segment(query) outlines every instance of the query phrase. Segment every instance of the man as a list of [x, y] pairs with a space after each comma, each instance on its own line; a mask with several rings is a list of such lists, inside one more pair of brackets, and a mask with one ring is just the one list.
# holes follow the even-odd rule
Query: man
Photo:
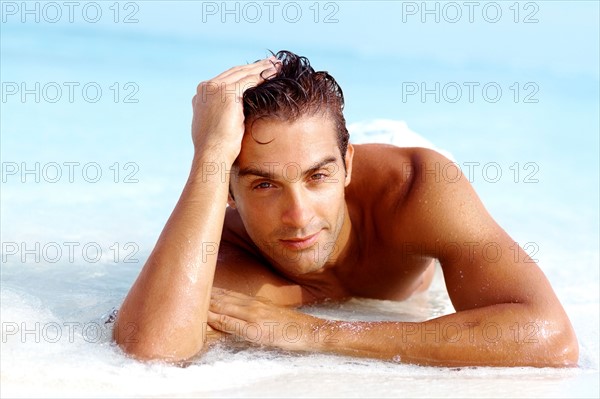
[[[295, 351], [318, 351], [430, 365], [573, 366], [578, 362], [578, 344], [570, 322], [542, 271], [490, 217], [460, 169], [437, 152], [421, 148], [349, 144], [343, 113], [343, 92], [327, 72], [314, 72], [307, 59], [286, 51], [275, 56], [231, 69], [198, 86], [193, 102], [192, 136], [195, 150], [190, 175], [180, 198], [157, 243], [122, 306], [114, 332], [115, 341], [128, 353], [140, 359], [186, 360], [201, 352], [205, 344], [207, 327], [257, 344]], [[435, 259], [439, 260], [456, 313], [419, 323], [395, 322], [343, 322], [319, 319], [293, 309], [297, 306], [326, 299], [340, 300], [353, 296], [402, 301], [430, 284]]]

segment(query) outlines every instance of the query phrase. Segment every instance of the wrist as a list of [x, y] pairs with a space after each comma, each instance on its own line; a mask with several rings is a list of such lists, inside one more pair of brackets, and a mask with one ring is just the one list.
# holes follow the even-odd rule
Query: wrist
[[308, 344], [311, 351], [324, 352], [335, 352], [335, 347], [340, 344], [340, 329], [338, 325], [339, 322], [334, 320], [328, 320], [315, 318], [317, 322], [312, 325]]
[[198, 158], [209, 159], [216, 159], [228, 162], [233, 163], [241, 151], [241, 142], [234, 143], [236, 141], [221, 137], [218, 141], [208, 140], [200, 144], [194, 144], [194, 159]]
[[229, 184], [230, 174], [234, 160], [231, 156], [225, 153], [216, 151], [208, 153], [205, 151], [200, 152], [195, 151], [188, 181], [192, 182], [211, 183]]

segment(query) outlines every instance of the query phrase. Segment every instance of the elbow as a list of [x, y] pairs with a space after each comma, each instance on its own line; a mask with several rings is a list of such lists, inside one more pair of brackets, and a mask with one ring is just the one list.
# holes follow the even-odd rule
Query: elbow
[[539, 361], [539, 366], [544, 367], [577, 367], [579, 359], [579, 344], [574, 330], [566, 315], [563, 320], [554, 324], [554, 328], [543, 329], [539, 332], [544, 339], [539, 343], [542, 344], [538, 347]]
[[[558, 368], [577, 367], [579, 359], [579, 345], [577, 337], [568, 317], [561, 308], [552, 312], [546, 310], [529, 314], [529, 320], [534, 320], [521, 325], [523, 334], [509, 336], [517, 342], [517, 336], [519, 344], [513, 348], [518, 354], [519, 360], [514, 365], [536, 367], [553, 367]], [[517, 331], [511, 326], [511, 332]]]
[[140, 345], [139, 343], [121, 342], [116, 342], [123, 352], [129, 357], [139, 361], [157, 361], [179, 365], [187, 363], [192, 358], [198, 354], [202, 348], [197, 351], [191, 352], [183, 352], [180, 350], [170, 350], [162, 345]]
[[550, 350], [554, 353], [554, 359], [552, 366], [557, 367], [577, 367], [579, 359], [579, 344], [575, 333], [570, 323], [567, 320], [567, 325], [557, 334], [557, 338], [554, 344], [550, 346]]
[[193, 348], [191, 347], [187, 348], [169, 340], [161, 339], [158, 334], [142, 337], [142, 334], [133, 334], [132, 331], [137, 332], [137, 328], [133, 328], [135, 324], [131, 323], [123, 329], [117, 322], [113, 331], [113, 340], [127, 356], [140, 361], [159, 361], [176, 364], [180, 364], [187, 361], [196, 355], [201, 351], [203, 346], [201, 342]]

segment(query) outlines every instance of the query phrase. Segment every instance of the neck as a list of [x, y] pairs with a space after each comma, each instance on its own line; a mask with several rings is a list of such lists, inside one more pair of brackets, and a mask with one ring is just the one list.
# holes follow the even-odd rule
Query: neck
[[334, 248], [329, 259], [324, 266], [324, 269], [331, 268], [338, 270], [344, 270], [351, 266], [351, 258], [358, 242], [355, 229], [353, 227], [347, 205], [345, 205], [343, 224], [339, 235], [334, 246]]

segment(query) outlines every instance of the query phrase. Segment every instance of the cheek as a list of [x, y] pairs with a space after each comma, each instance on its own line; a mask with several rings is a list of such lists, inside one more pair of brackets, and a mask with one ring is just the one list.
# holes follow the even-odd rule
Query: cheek
[[253, 240], [255, 240], [268, 234], [272, 228], [274, 223], [273, 221], [276, 215], [273, 207], [266, 204], [260, 203], [263, 201], [245, 201], [243, 200], [238, 202], [237, 210], [248, 233]]
[[338, 220], [340, 214], [344, 208], [345, 203], [344, 186], [338, 183], [336, 183], [335, 187], [330, 187], [326, 190], [323, 190], [315, 199], [316, 208], [319, 209], [319, 213], [332, 221]]

